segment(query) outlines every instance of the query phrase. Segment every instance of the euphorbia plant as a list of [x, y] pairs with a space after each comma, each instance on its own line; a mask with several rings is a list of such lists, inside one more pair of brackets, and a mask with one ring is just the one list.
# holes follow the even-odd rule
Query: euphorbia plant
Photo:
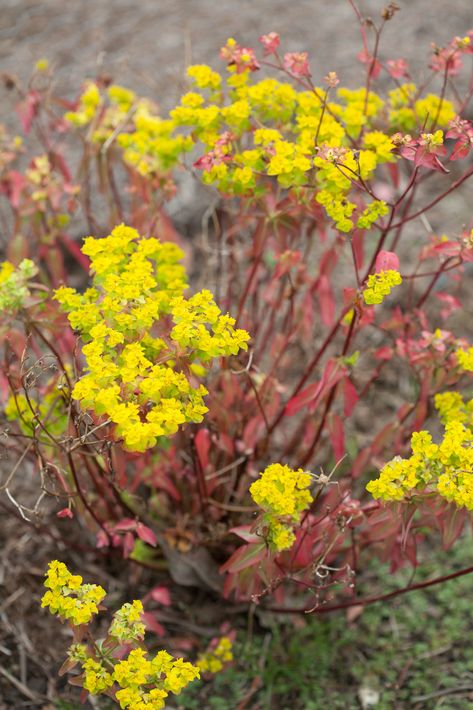
[[[465, 116], [473, 89], [461, 96], [453, 81], [470, 49], [470, 34], [436, 50], [431, 62], [432, 76], [418, 87], [403, 59], [383, 60], [379, 54], [381, 30], [397, 9], [392, 2], [383, 12], [379, 26], [362, 23], [364, 86], [355, 90], [343, 87], [334, 71], [316, 84], [306, 52], [282, 53], [277, 33], [261, 36], [262, 55], [229, 39], [220, 54], [228, 69], [223, 76], [203, 64], [188, 68], [190, 88], [165, 120], [152, 103], [121, 87], [89, 83], [75, 105], [62, 115], [37, 91], [36, 115], [48, 111], [50, 132], [63, 131], [65, 148], [74, 130], [85, 148], [81, 174], [73, 182], [74, 206], [81, 205], [94, 234], [81, 248], [59, 226], [48, 249], [39, 248], [38, 277], [13, 305], [8, 298], [15, 269], [3, 266], [0, 293], [6, 314], [4, 375], [8, 419], [18, 419], [18, 430], [8, 432], [11, 450], [38, 461], [44, 490], [64, 499], [59, 515], [80, 515], [102, 548], [119, 548], [138, 563], [159, 567], [163, 557], [172, 578], [222, 591], [228, 597], [265, 602], [273, 595], [282, 609], [290, 585], [302, 595], [298, 609], [322, 610], [338, 585], [342, 605], [360, 602], [352, 578], [374, 554], [396, 568], [416, 561], [416, 543], [438, 527], [448, 545], [459, 535], [471, 507], [471, 404], [465, 386], [471, 366], [471, 345], [460, 332], [449, 330], [448, 318], [462, 309], [465, 266], [473, 260], [472, 230], [463, 224], [451, 236], [435, 233], [426, 215], [473, 176], [468, 160], [473, 128]], [[219, 196], [218, 208], [207, 211], [202, 238], [185, 246], [205, 276], [203, 291], [185, 297], [186, 277], [180, 262], [184, 240], [171, 228], [163, 207], [181, 170], [190, 171]], [[27, 221], [37, 196], [9, 162], [2, 184], [15, 218]], [[66, 248], [91, 275], [84, 291], [71, 287], [67, 271], [52, 268]], [[45, 171], [43, 195], [33, 211], [52, 218], [60, 208], [54, 196], [57, 184]], [[90, 174], [94, 163], [108, 209], [107, 227], [92, 207]], [[422, 429], [435, 404], [446, 427], [445, 439], [436, 445]], [[388, 406], [385, 383], [402, 375], [405, 388]], [[64, 174], [67, 157], [56, 150], [47, 170]], [[33, 236], [43, 248], [50, 232], [42, 218]], [[439, 94], [429, 91], [438, 73], [441, 79]], [[368, 27], [376, 33], [373, 50], [368, 46]], [[68, 328], [58, 302], [76, 333]], [[413, 456], [405, 458], [412, 438]], [[154, 555], [143, 543], [159, 548]]]

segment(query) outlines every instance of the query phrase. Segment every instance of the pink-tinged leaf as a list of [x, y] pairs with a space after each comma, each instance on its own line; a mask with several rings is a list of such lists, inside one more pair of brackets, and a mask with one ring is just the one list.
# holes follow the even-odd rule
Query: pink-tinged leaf
[[35, 91], [30, 91], [27, 95], [24, 100], [17, 104], [16, 111], [25, 134], [30, 132], [33, 120], [37, 114], [38, 108], [40, 101], [40, 94]]
[[133, 551], [135, 546], [135, 538], [133, 532], [128, 532], [121, 538], [122, 550], [123, 558], [127, 559]]
[[163, 638], [166, 634], [165, 629], [152, 612], [144, 612], [141, 614], [141, 618], [147, 629], [148, 630], [154, 632], [158, 636]]
[[363, 230], [355, 229], [352, 234], [352, 243], [354, 258], [356, 261], [357, 268], [360, 269], [363, 267], [364, 259], [364, 250], [365, 236], [366, 232]]
[[367, 72], [374, 79], [378, 77], [382, 69], [381, 63], [370, 53], [365, 50], [361, 50], [357, 55], [357, 59], [362, 63], [366, 65]]
[[195, 437], [194, 441], [195, 447], [201, 468], [205, 471], [208, 467], [209, 461], [208, 455], [211, 444], [210, 433], [207, 428], [200, 428]]
[[127, 531], [131, 531], [129, 530], [136, 531], [137, 523], [135, 519], [128, 518], [124, 518], [117, 523], [112, 527], [115, 532]]
[[267, 552], [265, 543], [260, 543], [244, 545], [236, 550], [227, 561], [220, 568], [220, 573], [222, 574], [228, 572], [233, 574], [252, 566], [259, 564], [265, 557]]
[[317, 293], [319, 301], [321, 318], [324, 325], [329, 326], [333, 324], [335, 312], [335, 301], [329, 278], [324, 274], [322, 274], [319, 279]]
[[243, 540], [248, 543], [254, 543], [261, 542], [261, 538], [257, 535], [251, 531], [253, 526], [247, 525], [242, 525], [230, 529], [229, 532], [235, 534]]
[[340, 381], [346, 374], [347, 369], [331, 358], [326, 364], [325, 369], [320, 382], [311, 384], [290, 400], [286, 405], [285, 412], [287, 416], [293, 416], [307, 405], [309, 412], [313, 412], [323, 395]]
[[110, 543], [110, 539], [106, 532], [103, 530], [99, 530], [96, 536], [96, 547], [99, 549], [106, 547], [109, 547]]
[[62, 519], [67, 518], [72, 519], [74, 516], [73, 511], [69, 508], [64, 508], [56, 513], [57, 517]]
[[26, 183], [25, 177], [18, 171], [13, 170], [8, 173], [8, 197], [12, 206], [16, 209], [19, 207], [21, 197], [21, 193]]
[[337, 415], [332, 415], [329, 422], [329, 434], [334, 456], [336, 462], [340, 461], [343, 457], [345, 453], [345, 444], [344, 427], [341, 418]]
[[321, 380], [320, 382], [312, 384], [305, 388], [297, 395], [289, 400], [285, 408], [285, 414], [288, 416], [293, 416], [315, 399], [316, 399], [323, 386], [323, 382]]
[[409, 66], [406, 60], [402, 58], [395, 60], [387, 60], [386, 65], [388, 71], [391, 76], [396, 79], [405, 78], [409, 78]]
[[171, 601], [171, 596], [168, 588], [162, 586], [158, 586], [153, 588], [147, 597], [152, 599], [159, 604], [166, 606], [170, 606], [172, 602]]
[[344, 379], [344, 413], [345, 417], [351, 416], [353, 410], [357, 403], [359, 398], [355, 388], [353, 384], [349, 378]]
[[392, 183], [395, 188], [399, 188], [400, 174], [399, 165], [396, 163], [387, 163], [386, 166], [391, 178]]
[[377, 273], [384, 271], [394, 270], [397, 271], [399, 270], [399, 259], [394, 252], [387, 251], [381, 250], [377, 256], [375, 269]]
[[472, 146], [471, 142], [466, 137], [459, 140], [454, 147], [450, 156], [450, 160], [454, 161], [456, 160], [463, 159], [468, 156]]
[[136, 531], [139, 538], [144, 542], [154, 547], [157, 545], [157, 538], [154, 532], [148, 527], [143, 524], [144, 523], [139, 522], [136, 527]]

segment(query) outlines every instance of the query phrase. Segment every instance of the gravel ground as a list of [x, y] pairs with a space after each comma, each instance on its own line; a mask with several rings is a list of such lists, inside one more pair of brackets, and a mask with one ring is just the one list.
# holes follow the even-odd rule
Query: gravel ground
[[[228, 36], [234, 36], [247, 46], [255, 45], [260, 34], [273, 30], [282, 34], [285, 50], [310, 50], [314, 75], [321, 78], [330, 70], [336, 70], [344, 83], [355, 83], [361, 79], [361, 65], [353, 61], [354, 53], [361, 46], [353, 11], [345, 0], [181, 0], [24, 0], [0, 0], [0, 69], [27, 77], [33, 63], [40, 57], [47, 57], [56, 67], [60, 86], [74, 95], [85, 76], [94, 76], [99, 68], [110, 73], [121, 82], [139, 91], [151, 92], [165, 104], [170, 105], [178, 94], [184, 66], [188, 61], [218, 63], [218, 50]], [[385, 57], [406, 57], [418, 69], [428, 54], [430, 42], [445, 43], [454, 35], [464, 33], [473, 23], [473, 0], [456, 0], [452, 3], [441, 0], [397, 0], [403, 11], [387, 27], [382, 46]], [[358, 0], [362, 11], [376, 20], [388, 0]]]

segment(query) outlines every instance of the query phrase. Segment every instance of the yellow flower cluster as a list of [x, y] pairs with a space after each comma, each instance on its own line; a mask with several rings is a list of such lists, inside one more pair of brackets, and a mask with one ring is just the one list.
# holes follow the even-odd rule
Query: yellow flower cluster
[[368, 204], [361, 214], [357, 221], [357, 227], [361, 229], [369, 229], [378, 218], [387, 214], [389, 210], [387, 205], [384, 201], [376, 200], [369, 204]]
[[103, 588], [94, 584], [82, 584], [82, 577], [78, 575], [72, 575], [64, 563], [55, 560], [50, 562], [44, 585], [49, 590], [43, 595], [41, 607], [49, 607], [50, 612], [70, 621], [74, 625], [87, 624], [98, 611], [98, 606], [107, 593]]
[[422, 98], [416, 99], [418, 92], [416, 85], [412, 83], [406, 83], [388, 92], [388, 111], [389, 121], [393, 131], [411, 132], [418, 128], [429, 129], [435, 125], [444, 128], [448, 126], [449, 121], [453, 119], [456, 114], [453, 104], [446, 99], [431, 93]]
[[[181, 658], [175, 659], [165, 651], [160, 651], [150, 660], [143, 649], [139, 648], [131, 650], [126, 659], [116, 663], [113, 673], [113, 680], [117, 682], [120, 687], [116, 692], [116, 696], [121, 708], [127, 708], [131, 710], [158, 710], [165, 707], [165, 699], [169, 693], [178, 694], [192, 681], [200, 677], [199, 669]], [[149, 689], [150, 684], [155, 687]]]
[[101, 662], [96, 661], [91, 658], [87, 658], [82, 664], [82, 668], [84, 673], [83, 686], [90, 694], [98, 694], [107, 690], [113, 686], [114, 682], [112, 675]]
[[460, 348], [456, 352], [456, 357], [459, 365], [463, 370], [473, 372], [473, 347], [470, 347], [465, 350]]
[[386, 270], [374, 274], [370, 274], [367, 281], [367, 286], [363, 292], [363, 296], [364, 300], [367, 305], [380, 304], [388, 294], [389, 295], [393, 287], [402, 283], [402, 278], [398, 271], [394, 270]]
[[260, 478], [250, 486], [250, 493], [254, 501], [265, 511], [264, 520], [268, 527], [267, 538], [271, 547], [276, 550], [282, 550], [290, 548], [295, 540], [293, 529], [293, 524], [299, 521], [301, 512], [305, 510], [314, 499], [308, 489], [311, 483], [311, 474], [300, 469], [296, 471], [286, 465], [278, 464], [271, 464], [261, 473]]
[[87, 372], [76, 384], [72, 394], [83, 406], [109, 418], [116, 426], [116, 435], [123, 438], [125, 447], [132, 451], [143, 451], [154, 446], [159, 437], [172, 435], [185, 422], [200, 422], [207, 409], [202, 398], [208, 393], [202, 384], [194, 386], [195, 375], [205, 373], [202, 363], [247, 349], [248, 332], [234, 328], [235, 319], [221, 313], [209, 291], [203, 291], [187, 299], [182, 295], [187, 286], [184, 268], [179, 263], [183, 252], [173, 243], [162, 243], [156, 238], [144, 239], [132, 228], [121, 225], [113, 230], [111, 235], [102, 239], [86, 238], [82, 251], [91, 258], [93, 287], [80, 294], [71, 288], [61, 287], [54, 295], [68, 315], [72, 327], [81, 333]]
[[230, 663], [233, 659], [233, 654], [232, 650], [233, 644], [232, 640], [227, 636], [223, 636], [218, 641], [217, 645], [200, 655], [197, 661], [197, 665], [200, 671], [214, 674], [221, 671], [226, 663]]
[[415, 432], [411, 439], [412, 455], [407, 459], [396, 457], [385, 465], [381, 471], [378, 479], [368, 482], [367, 489], [375, 498], [390, 501], [400, 501], [411, 495], [424, 489], [435, 490], [445, 499], [469, 510], [473, 510], [473, 399], [466, 404], [459, 393], [447, 392], [436, 396], [435, 403], [446, 431], [440, 444], [433, 443], [431, 435], [426, 431]]
[[131, 603], [125, 603], [120, 609], [116, 611], [109, 629], [109, 635], [121, 642], [139, 640], [143, 639], [145, 634], [145, 626], [141, 620], [141, 616], [143, 613], [143, 603], [139, 600], [135, 600]]
[[0, 264], [0, 311], [9, 314], [13, 314], [23, 307], [25, 300], [30, 296], [30, 292], [27, 281], [35, 276], [38, 270], [32, 261], [28, 259], [23, 259], [17, 268], [9, 261], [5, 261]]
[[[109, 693], [116, 698], [121, 708], [132, 710], [159, 710], [165, 706], [165, 699], [170, 693], [177, 694], [193, 680], [200, 677], [200, 669], [180, 658], [176, 659], [164, 650], [159, 651], [151, 660], [143, 648], [133, 648], [125, 659], [119, 660], [111, 654], [118, 645], [140, 642], [144, 635], [144, 626], [140, 620], [144, 608], [138, 599], [131, 603], [125, 604], [115, 614], [105, 644], [98, 643], [88, 646], [83, 643], [73, 643], [70, 647], [68, 654], [70, 664], [80, 663], [83, 671], [82, 685], [91, 694]], [[107, 593], [100, 586], [82, 583], [82, 576], [72, 575], [64, 563], [55, 560], [49, 563], [45, 584], [48, 590], [42, 598], [42, 607], [49, 607], [51, 612], [69, 621], [72, 625], [87, 624], [99, 610], [98, 606]], [[221, 657], [228, 656], [228, 647], [222, 648]]]
[[129, 132], [120, 134], [117, 139], [117, 143], [124, 149], [123, 156], [124, 161], [135, 169], [139, 173], [144, 176], [165, 174], [176, 165], [182, 153], [192, 149], [193, 143], [192, 138], [181, 135], [174, 135], [174, 125], [172, 121], [162, 119], [151, 111], [149, 106], [138, 108], [133, 118], [133, 129]]
[[473, 429], [473, 398], [465, 402], [462, 396], [459, 392], [450, 391], [435, 395], [435, 405], [441, 421], [445, 425], [450, 422], [455, 421], [459, 422], [472, 429]]
[[[165, 176], [184, 154], [198, 144], [204, 152], [201, 163], [195, 165], [203, 169], [202, 182], [215, 185], [225, 194], [249, 194], [257, 196], [264, 192], [266, 177], [274, 177], [283, 188], [292, 188], [304, 199], [315, 197], [340, 231], [348, 232], [356, 228], [369, 228], [383, 211], [376, 214], [379, 205], [365, 209], [355, 200], [348, 199], [355, 186], [370, 179], [379, 165], [400, 160], [390, 136], [399, 131], [406, 133], [445, 127], [456, 114], [452, 103], [434, 94], [421, 97], [415, 84], [407, 82], [388, 92], [386, 100], [364, 88], [352, 90], [340, 87], [327, 96], [324, 88], [316, 87], [311, 91], [294, 87], [291, 83], [273, 78], [256, 79], [251, 69], [251, 55], [243, 52], [238, 69], [229, 61], [226, 80], [206, 64], [188, 66], [187, 73], [192, 85], [166, 119], [160, 117], [152, 103], [119, 86], [112, 86], [105, 91], [93, 83], [87, 84], [76, 111], [67, 113], [66, 118], [77, 126], [89, 126], [89, 138], [101, 144], [115, 134], [123, 152], [123, 160], [144, 176]], [[230, 39], [224, 51], [233, 53], [237, 44]], [[389, 134], [378, 129], [382, 120], [389, 122]]]
[[[221, 191], [228, 194], [248, 193], [258, 195], [264, 190], [264, 176], [274, 177], [283, 188], [309, 188], [340, 231], [350, 232], [354, 227], [369, 228], [379, 216], [386, 213], [386, 206], [381, 202], [364, 211], [354, 202], [347, 199], [355, 183], [371, 179], [378, 165], [399, 160], [390, 136], [378, 129], [380, 117], [388, 116], [391, 133], [433, 126], [446, 127], [455, 114], [452, 103], [433, 94], [418, 99], [418, 88], [412, 83], [403, 84], [388, 93], [387, 102], [375, 93], [360, 89], [338, 88], [335, 100], [325, 99], [325, 89], [316, 86], [314, 91], [299, 90], [287, 82], [271, 78], [254, 81], [254, 73], [242, 67], [237, 73], [230, 62], [225, 92], [223, 79], [206, 65], [190, 67], [188, 74], [194, 79], [195, 90], [183, 96], [180, 104], [169, 113], [175, 127], [188, 129], [193, 140], [202, 144], [209, 160], [199, 166], [204, 169], [203, 182], [216, 184]], [[360, 150], [353, 150], [353, 140], [360, 140]], [[354, 211], [357, 219], [351, 219]]]
[[93, 143], [102, 145], [109, 139], [116, 135], [118, 145], [123, 148], [123, 160], [143, 176], [166, 175], [175, 166], [184, 151], [192, 150], [193, 140], [189, 137], [175, 134], [173, 121], [162, 119], [151, 101], [137, 97], [134, 92], [119, 85], [113, 85], [103, 92], [94, 82], [89, 82], [80, 98], [77, 110], [65, 113], [66, 120], [78, 127], [89, 126], [88, 139]]
[[84, 90], [79, 100], [77, 110], [66, 112], [65, 119], [77, 126], [82, 126], [86, 125], [92, 121], [96, 114], [101, 101], [100, 91], [97, 85], [93, 82], [87, 82], [84, 88]]

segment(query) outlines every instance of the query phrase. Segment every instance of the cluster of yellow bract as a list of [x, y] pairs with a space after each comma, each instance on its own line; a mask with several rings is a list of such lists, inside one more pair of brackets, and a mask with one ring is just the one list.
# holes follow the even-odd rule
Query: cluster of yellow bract
[[132, 451], [143, 451], [155, 445], [158, 437], [173, 435], [181, 424], [201, 421], [207, 409], [202, 398], [208, 393], [203, 385], [192, 386], [192, 379], [205, 373], [204, 364], [217, 357], [231, 355], [247, 349], [248, 332], [233, 327], [235, 322], [229, 315], [222, 315], [210, 292], [205, 290], [187, 299], [181, 294], [187, 288], [185, 270], [179, 262], [184, 254], [174, 243], [162, 243], [156, 238], [144, 239], [132, 228], [121, 225], [113, 230], [111, 235], [104, 239], [86, 238], [82, 251], [91, 258], [93, 286], [81, 294], [68, 287], [59, 288], [55, 293], [73, 328], [79, 330], [85, 344], [83, 349], [88, 371], [76, 384], [72, 394], [83, 406], [109, 418], [116, 426], [116, 435], [123, 438], [125, 447]]
[[116, 682], [120, 688], [114, 693], [121, 708], [129, 708], [129, 710], [159, 710], [165, 706], [165, 699], [170, 693], [177, 694], [193, 680], [200, 677], [200, 670], [182, 659], [175, 659], [164, 650], [160, 651], [150, 660], [145, 650], [137, 648], [130, 651], [126, 659], [116, 662], [108, 671], [103, 662], [88, 658], [82, 665], [84, 673], [84, 688], [92, 694], [98, 694], [110, 689]]
[[227, 636], [223, 636], [218, 641], [217, 645], [199, 656], [197, 661], [197, 665], [201, 672], [216, 673], [222, 670], [225, 665], [233, 660], [233, 654], [232, 650], [233, 644], [232, 640]]
[[118, 144], [124, 149], [123, 158], [125, 162], [132, 166], [142, 175], [160, 175], [176, 165], [182, 153], [191, 149], [193, 145], [192, 138], [174, 133], [174, 122], [161, 118], [152, 102], [147, 99], [137, 97], [134, 92], [118, 85], [111, 86], [105, 91], [101, 90], [97, 84], [89, 82], [79, 100], [77, 110], [65, 113], [65, 119], [78, 127], [88, 126], [89, 130], [89, 139], [94, 143], [102, 145], [116, 134]]
[[141, 600], [135, 600], [131, 603], [126, 603], [115, 613], [109, 629], [109, 634], [120, 642], [139, 640], [144, 638], [145, 632], [145, 626], [140, 619], [143, 612], [143, 606]]
[[473, 372], [473, 347], [470, 347], [466, 349], [460, 349], [456, 351], [456, 355], [458, 363], [463, 370]]
[[250, 486], [250, 492], [253, 499], [265, 512], [264, 521], [267, 526], [267, 538], [270, 546], [277, 550], [282, 550], [290, 548], [296, 539], [292, 526], [300, 520], [300, 513], [306, 509], [314, 499], [308, 489], [311, 483], [311, 474], [300, 469], [296, 471], [286, 465], [276, 464], [271, 464], [261, 473], [260, 478]]
[[199, 669], [181, 658], [175, 659], [164, 650], [160, 651], [150, 660], [143, 649], [138, 648], [131, 651], [126, 659], [119, 662], [115, 665], [113, 673], [113, 681], [117, 682], [120, 687], [116, 692], [116, 696], [121, 708], [129, 708], [129, 710], [159, 710], [165, 706], [165, 699], [171, 693], [178, 695], [190, 682], [200, 677]]
[[[159, 710], [165, 706], [165, 699], [170, 693], [177, 694], [193, 680], [200, 677], [200, 669], [181, 658], [176, 659], [162, 649], [151, 660], [143, 648], [133, 648], [125, 659], [119, 660], [113, 656], [111, 651], [119, 645], [132, 644], [143, 639], [145, 628], [141, 620], [143, 606], [139, 599], [122, 606], [115, 614], [109, 629], [109, 638], [116, 642], [111, 644], [94, 644], [93, 649], [82, 643], [73, 643], [69, 649], [68, 656], [72, 664], [80, 663], [83, 671], [82, 682], [84, 688], [91, 694], [108, 693], [115, 697], [121, 708], [132, 710]], [[82, 576], [71, 574], [64, 563], [52, 560], [49, 564], [45, 585], [48, 589], [42, 600], [42, 607], [49, 607], [51, 612], [69, 621], [72, 625], [87, 624], [99, 610], [97, 606], [107, 594], [101, 587], [93, 584], [82, 584]]]
[[32, 261], [28, 259], [23, 259], [17, 268], [10, 262], [5, 261], [0, 264], [0, 312], [13, 314], [24, 305], [25, 300], [30, 295], [30, 291], [28, 287], [28, 281], [39, 271]]
[[402, 278], [399, 272], [395, 270], [388, 270], [368, 275], [367, 286], [363, 292], [363, 297], [367, 305], [380, 304], [387, 295], [389, 295], [393, 287], [402, 283]]
[[[265, 176], [274, 176], [284, 188], [306, 187], [310, 189], [340, 231], [349, 232], [355, 227], [369, 228], [378, 217], [387, 213], [387, 205], [381, 200], [375, 200], [366, 208], [347, 198], [354, 185], [370, 179], [378, 165], [398, 160], [390, 135], [400, 131], [415, 131], [433, 125], [435, 116], [437, 126], [446, 127], [455, 114], [452, 103], [432, 94], [418, 100], [415, 84], [405, 84], [389, 92], [387, 100], [365, 89], [351, 90], [342, 87], [337, 90], [337, 100], [324, 103], [325, 89], [316, 87], [314, 91], [299, 90], [290, 83], [271, 78], [254, 81], [255, 73], [247, 69], [237, 71], [235, 64], [229, 64], [227, 82], [205, 65], [190, 66], [187, 73], [194, 83], [194, 90], [183, 95], [179, 105], [169, 113], [174, 125], [187, 129], [192, 140], [202, 145], [206, 154], [196, 163], [204, 169], [203, 182], [216, 184], [226, 194], [262, 194], [265, 189]], [[380, 122], [388, 126], [387, 133], [379, 130]]]
[[399, 501], [425, 489], [435, 490], [445, 499], [469, 510], [473, 510], [473, 399], [465, 402], [459, 392], [447, 392], [435, 396], [435, 404], [445, 428], [445, 433], [440, 444], [433, 443], [431, 435], [426, 431], [415, 432], [411, 437], [412, 455], [407, 459], [396, 457], [385, 465], [381, 471], [378, 479], [368, 482], [367, 489], [374, 497], [389, 501]]
[[[123, 159], [144, 176], [165, 173], [177, 163], [183, 154], [197, 145], [203, 154], [196, 164], [203, 169], [203, 182], [216, 185], [223, 193], [262, 195], [266, 188], [266, 176], [274, 176], [283, 188], [309, 188], [310, 196], [322, 205], [338, 230], [348, 233], [356, 227], [366, 229], [387, 212], [387, 205], [380, 199], [363, 206], [358, 199], [348, 199], [354, 186], [369, 180], [379, 165], [399, 160], [391, 136], [398, 132], [418, 132], [447, 127], [456, 114], [451, 102], [434, 94], [419, 98], [419, 91], [413, 83], [405, 83], [388, 92], [386, 99], [364, 88], [352, 90], [343, 87], [336, 89], [336, 100], [325, 99], [326, 89], [303, 90], [286, 81], [269, 78], [256, 80], [250, 64], [238, 67], [229, 62], [226, 79], [206, 65], [192, 65], [186, 70], [193, 87], [182, 96], [179, 103], [164, 120], [149, 100], [136, 97], [132, 91], [115, 85], [103, 90], [93, 83], [87, 85], [75, 111], [66, 113], [66, 119], [78, 126], [87, 126], [90, 140], [100, 143], [114, 137], [123, 149]], [[307, 200], [307, 192], [303, 189], [301, 196]]]
[[98, 611], [98, 606], [107, 593], [102, 587], [92, 584], [82, 584], [82, 577], [78, 575], [71, 575], [65, 564], [55, 560], [50, 563], [46, 577], [45, 586], [49, 589], [42, 598], [41, 607], [49, 607], [50, 612], [70, 621], [74, 625], [87, 624]]

